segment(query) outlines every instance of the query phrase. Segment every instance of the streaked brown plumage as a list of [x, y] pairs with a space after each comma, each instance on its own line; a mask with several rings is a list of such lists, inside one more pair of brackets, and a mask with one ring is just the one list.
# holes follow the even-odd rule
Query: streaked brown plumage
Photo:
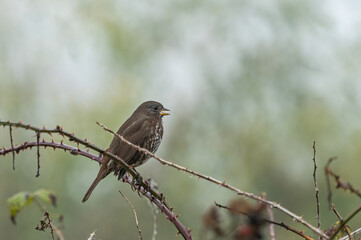
[[[148, 101], [141, 104], [127, 120], [123, 124], [119, 129], [117, 133], [132, 143], [146, 149], [154, 154], [162, 141], [163, 131], [162, 117], [170, 114], [163, 111], [169, 111], [168, 109], [164, 108], [162, 104], [154, 101]], [[149, 159], [148, 155], [136, 150], [135, 148], [130, 146], [119, 138], [115, 136], [114, 137], [107, 151], [118, 156], [131, 166], [136, 167], [144, 163]], [[114, 173], [120, 180], [127, 171], [108, 157], [104, 157], [98, 174], [82, 200], [83, 203], [88, 199], [94, 189], [100, 181], [110, 173], [114, 171]]]

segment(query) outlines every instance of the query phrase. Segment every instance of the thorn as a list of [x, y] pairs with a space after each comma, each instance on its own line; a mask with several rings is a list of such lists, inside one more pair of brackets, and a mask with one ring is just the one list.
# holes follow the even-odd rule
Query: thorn
[[87, 142], [87, 138], [85, 138], [84, 141]]
[[63, 140], [61, 140], [60, 145], [63, 145]]

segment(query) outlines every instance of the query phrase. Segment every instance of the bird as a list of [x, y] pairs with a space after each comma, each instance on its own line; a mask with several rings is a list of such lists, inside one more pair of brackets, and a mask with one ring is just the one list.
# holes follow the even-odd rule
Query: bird
[[[167, 115], [170, 115], [169, 110], [160, 103], [155, 101], [146, 101], [138, 106], [138, 107], [133, 113], [121, 126], [117, 132], [117, 134], [122, 136], [130, 142], [140, 147], [145, 149], [154, 154], [160, 145], [163, 135], [163, 123], [162, 118]], [[106, 151], [119, 157], [126, 162], [126, 163], [134, 168], [143, 164], [151, 157], [149, 155], [136, 149], [123, 141], [115, 135], [109, 147]], [[117, 176], [119, 180], [123, 177], [126, 171], [122, 166], [112, 159], [106, 156], [103, 156], [101, 167], [95, 179], [89, 188], [82, 200], [83, 203], [88, 200], [93, 191], [100, 181], [112, 172]]]

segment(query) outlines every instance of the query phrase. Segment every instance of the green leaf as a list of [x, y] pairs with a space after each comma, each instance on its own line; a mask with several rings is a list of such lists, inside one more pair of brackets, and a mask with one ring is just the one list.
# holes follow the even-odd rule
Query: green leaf
[[30, 204], [33, 200], [33, 196], [28, 192], [20, 192], [7, 199], [7, 202], [10, 212], [11, 221], [15, 224], [16, 224], [15, 218], [18, 213], [24, 208]]
[[56, 204], [56, 196], [54, 192], [50, 190], [44, 189], [39, 189], [33, 193], [33, 196], [38, 198], [47, 203], [49, 203], [53, 205], [55, 208]]

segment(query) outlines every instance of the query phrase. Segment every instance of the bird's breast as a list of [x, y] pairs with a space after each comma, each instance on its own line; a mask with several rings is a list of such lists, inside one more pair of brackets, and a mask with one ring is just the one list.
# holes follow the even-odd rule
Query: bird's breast
[[159, 146], [161, 142], [163, 134], [163, 127], [161, 122], [158, 121], [154, 124], [152, 124], [153, 127], [151, 128], [149, 137], [149, 141], [146, 141], [148, 144], [147, 148], [150, 152], [155, 153]]

